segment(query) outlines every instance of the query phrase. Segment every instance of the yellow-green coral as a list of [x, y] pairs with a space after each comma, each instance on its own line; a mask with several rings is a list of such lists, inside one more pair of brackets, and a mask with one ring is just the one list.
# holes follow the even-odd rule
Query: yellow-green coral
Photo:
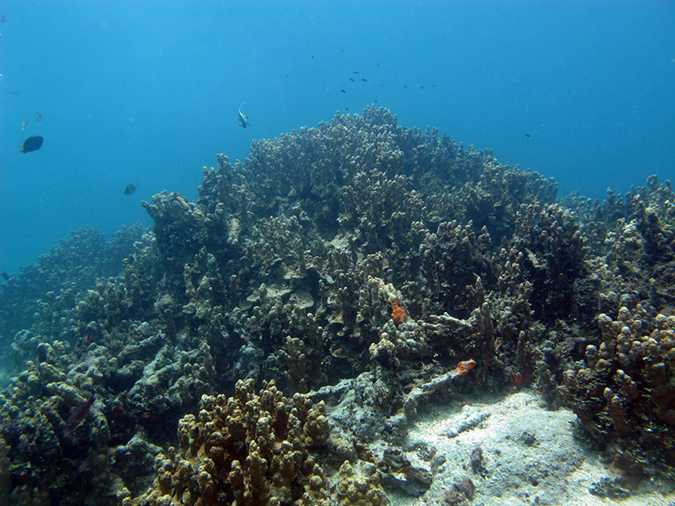
[[298, 394], [291, 399], [286, 398], [276, 387], [274, 382], [264, 383], [261, 392], [255, 393], [253, 379], [237, 382], [235, 397], [203, 396], [198, 417], [187, 415], [180, 420], [178, 430], [179, 450], [170, 449], [167, 456], [159, 456], [156, 464], [158, 476], [152, 488], [134, 501], [127, 497], [122, 504], [153, 505], [175, 504], [201, 506], [216, 504], [250, 505], [267, 504], [317, 504], [327, 499], [326, 480], [323, 471], [309, 450], [326, 443], [330, 429], [323, 401], [313, 408], [306, 398]]
[[342, 506], [377, 506], [389, 503], [381, 486], [378, 472], [376, 466], [370, 463], [363, 463], [360, 469], [352, 466], [346, 459], [339, 470], [337, 488], [339, 504]]

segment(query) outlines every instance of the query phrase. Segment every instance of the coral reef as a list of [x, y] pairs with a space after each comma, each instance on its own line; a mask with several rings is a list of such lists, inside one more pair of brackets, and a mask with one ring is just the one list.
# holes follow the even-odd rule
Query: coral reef
[[338, 476], [337, 490], [338, 504], [345, 506], [349, 505], [368, 506], [378, 506], [389, 503], [384, 492], [380, 485], [380, 481], [377, 469], [373, 464], [364, 463], [360, 471], [356, 469], [346, 460], [339, 469]]
[[158, 477], [150, 490], [132, 502], [127, 489], [118, 492], [122, 505], [184, 504], [189, 505], [233, 504], [239, 506], [265, 504], [327, 504], [326, 480], [323, 471], [309, 451], [324, 445], [330, 429], [323, 402], [315, 408], [310, 407], [307, 400], [297, 393], [290, 401], [272, 384], [264, 384], [259, 394], [253, 390], [253, 379], [237, 382], [234, 398], [203, 396], [198, 417], [189, 414], [180, 420], [178, 429], [179, 449], [169, 448], [167, 456], [161, 455], [157, 458]]
[[641, 466], [650, 460], [675, 464], [675, 446], [670, 435], [675, 424], [675, 388], [673, 384], [673, 371], [675, 367], [675, 316], [668, 317], [662, 314], [650, 315], [642, 305], [631, 312], [627, 307], [621, 307], [616, 321], [604, 313], [599, 315], [598, 322], [602, 335], [600, 346], [590, 344], [586, 346], [584, 358], [575, 368], [564, 371], [562, 387], [574, 411], [583, 425], [597, 440], [616, 443], [633, 466]]
[[[392, 449], [375, 454], [369, 447], [380, 439], [399, 446], [412, 420], [432, 402], [536, 387], [550, 407], [571, 406], [589, 434], [632, 475], [660, 461], [675, 465], [668, 437], [675, 410], [672, 388], [675, 294], [675, 198], [670, 181], [662, 185], [655, 176], [623, 197], [610, 193], [602, 204], [575, 195], [559, 200], [554, 180], [497, 162], [491, 151], [462, 146], [436, 130], [403, 129], [389, 110], [367, 107], [361, 115], [337, 115], [329, 122], [252, 144], [250, 156], [242, 163], [218, 154], [216, 168], [205, 168], [196, 203], [176, 193], [162, 192], [143, 205], [154, 222], [152, 232], [137, 226], [118, 232], [107, 245], [96, 229], [82, 229], [2, 287], [0, 296], [0, 349], [11, 354], [15, 376], [0, 397], [0, 498], [39, 504], [58, 503], [137, 504], [206, 504], [218, 502], [386, 503], [383, 486], [423, 495], [432, 479], [427, 462], [407, 466]], [[94, 392], [98, 401], [72, 435], [62, 433], [71, 410]], [[445, 503], [469, 501], [470, 487], [459, 484]], [[157, 454], [156, 470], [147, 464]]]
[[[75, 308], [79, 300], [105, 278], [117, 274], [122, 270], [124, 260], [134, 252], [135, 244], [141, 240], [146, 230], [140, 224], [128, 228], [124, 227], [114, 235], [109, 243], [105, 244], [104, 237], [96, 229], [88, 227], [72, 233], [70, 238], [53, 247], [48, 254], [41, 256], [37, 264], [32, 264], [24, 268], [19, 276], [11, 278], [0, 292], [0, 349], [7, 358], [2, 365], [16, 372], [22, 368], [27, 360], [34, 357], [38, 343], [59, 339], [75, 344], [76, 338], [72, 332], [74, 321], [78, 319]], [[9, 342], [12, 346], [6, 349]]]

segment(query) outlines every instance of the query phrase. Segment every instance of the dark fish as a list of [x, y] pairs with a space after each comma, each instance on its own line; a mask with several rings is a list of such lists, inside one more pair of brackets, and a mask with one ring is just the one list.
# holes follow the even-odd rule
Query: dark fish
[[3, 279], [7, 281], [8, 279], [9, 281], [10, 277], [5, 271], [2, 271], [1, 275]]
[[346, 90], [343, 89], [339, 90], [343, 93], [347, 93]]
[[311, 57], [313, 60], [316, 56], [316, 54], [313, 54]]
[[125, 187], [124, 192], [124, 194], [127, 195], [131, 195], [135, 193], [139, 185], [133, 184], [129, 184]]
[[244, 104], [243, 102], [240, 106], [238, 113], [238, 120], [241, 127], [244, 128], [248, 127], [249, 125], [248, 117], [246, 113], [242, 111], [242, 107]]
[[22, 148], [20, 151], [22, 153], [26, 153], [38, 150], [41, 146], [43, 142], [43, 136], [31, 136], [26, 139], [23, 143]]
[[40, 113], [36, 111], [35, 114], [35, 119], [37, 123], [41, 123], [42, 117]]
[[405, 89], [409, 88], [406, 86], [408, 85], [403, 84], [405, 85], [403, 85]]
[[526, 133], [525, 136], [528, 138], [532, 137], [529, 135], [531, 134]]
[[359, 71], [355, 71], [352, 73], [356, 74], [360, 74], [360, 72]]
[[368, 79], [364, 78], [361, 78], [361, 81], [366, 82], [366, 83], [369, 82]]
[[426, 89], [423, 87], [425, 86], [420, 84], [421, 89]]
[[64, 436], [67, 436], [75, 430], [75, 429], [82, 421], [86, 416], [91, 406], [95, 400], [95, 396], [93, 393], [90, 398], [86, 401], [82, 403], [73, 410], [68, 419], [64, 431]]
[[354, 79], [350, 77], [349, 80], [353, 82], [355, 82], [355, 79]]

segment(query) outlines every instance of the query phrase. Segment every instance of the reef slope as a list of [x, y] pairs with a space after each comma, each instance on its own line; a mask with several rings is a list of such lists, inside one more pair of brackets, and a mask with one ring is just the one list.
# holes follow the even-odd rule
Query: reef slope
[[[559, 200], [554, 180], [497, 162], [491, 151], [463, 147], [435, 129], [406, 129], [388, 110], [367, 107], [361, 115], [336, 116], [328, 123], [252, 144], [249, 158], [233, 165], [221, 154], [216, 168], [206, 168], [196, 203], [176, 193], [161, 192], [143, 205], [154, 221], [152, 232], [136, 228], [119, 232], [107, 247], [96, 230], [81, 231], [4, 286], [0, 295], [0, 329], [3, 345], [18, 370], [0, 397], [0, 500], [18, 504], [209, 504], [302, 503], [384, 504], [394, 489], [421, 496], [438, 478], [433, 472], [399, 459], [419, 410], [441, 402], [469, 402], [487, 392], [504, 395], [523, 389], [535, 390], [550, 409], [570, 408], [588, 442], [597, 445], [618, 473], [611, 485], [636, 494], [645, 478], [671, 474], [675, 459], [672, 432], [675, 421], [675, 227], [675, 198], [670, 181], [661, 185], [655, 175], [625, 196], [610, 194], [602, 204], [575, 195]], [[70, 412], [93, 393], [97, 399], [83, 423], [69, 436], [63, 431]], [[400, 487], [400, 473], [413, 485]]]

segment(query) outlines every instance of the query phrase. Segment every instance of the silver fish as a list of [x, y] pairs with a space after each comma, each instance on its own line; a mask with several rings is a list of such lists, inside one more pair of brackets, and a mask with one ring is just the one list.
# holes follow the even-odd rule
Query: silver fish
[[242, 112], [242, 108], [245, 103], [241, 103], [238, 113], [238, 120], [241, 127], [244, 128], [248, 127], [249, 123], [247, 114], [243, 111]]

